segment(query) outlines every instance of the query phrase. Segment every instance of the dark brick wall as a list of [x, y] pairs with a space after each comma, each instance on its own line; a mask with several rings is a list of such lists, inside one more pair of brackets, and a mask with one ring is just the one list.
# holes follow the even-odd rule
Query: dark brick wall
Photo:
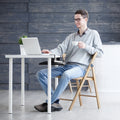
[[[8, 59], [5, 59], [4, 55], [7, 54], [19, 54], [19, 47], [18, 40], [20, 36], [25, 35], [31, 36], [34, 37], [38, 37], [41, 45], [41, 49], [46, 48], [50, 49], [53, 48], [65, 39], [66, 36], [72, 32], [74, 32], [77, 30], [74, 24], [74, 12], [78, 9], [82, 8], [87, 9], [90, 15], [88, 27], [95, 29], [100, 33], [103, 44], [110, 44], [116, 42], [118, 45], [120, 41], [120, 1], [118, 0], [0, 0], [0, 89], [8, 89]], [[36, 79], [35, 74], [38, 70], [47, 67], [45, 66], [39, 66], [38, 63], [44, 60], [32, 59], [27, 59], [26, 62], [25, 66], [26, 70], [26, 77], [25, 86], [27, 90], [40, 89], [41, 89], [40, 85]], [[16, 59], [14, 61], [14, 89], [20, 89], [20, 60]]]

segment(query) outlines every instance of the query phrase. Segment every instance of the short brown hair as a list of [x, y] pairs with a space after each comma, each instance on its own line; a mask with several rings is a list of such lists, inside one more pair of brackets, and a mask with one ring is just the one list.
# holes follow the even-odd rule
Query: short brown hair
[[79, 9], [81, 10], [78, 10], [74, 13], [77, 14], [81, 14], [81, 16], [83, 16], [85, 18], [89, 18], [89, 16], [88, 11], [84, 9]]

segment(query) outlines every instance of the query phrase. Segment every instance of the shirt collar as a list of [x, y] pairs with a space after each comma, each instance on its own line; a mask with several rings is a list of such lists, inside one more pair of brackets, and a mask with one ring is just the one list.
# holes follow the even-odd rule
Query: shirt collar
[[[87, 33], [87, 32], [89, 28], [88, 28], [83, 32], [82, 36]], [[79, 33], [79, 29], [77, 32], [77, 35], [81, 35]]]

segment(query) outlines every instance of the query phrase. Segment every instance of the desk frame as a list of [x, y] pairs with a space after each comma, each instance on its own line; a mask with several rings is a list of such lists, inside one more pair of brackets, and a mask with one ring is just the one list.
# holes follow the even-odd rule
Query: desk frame
[[11, 113], [12, 115], [13, 111], [13, 59], [17, 58], [21, 59], [21, 105], [24, 106], [25, 104], [25, 84], [24, 86], [25, 78], [25, 58], [47, 58], [48, 60], [48, 113], [51, 113], [51, 58], [54, 58], [54, 55], [52, 54], [48, 55], [5, 55], [6, 58], [9, 58], [9, 106], [8, 113]]

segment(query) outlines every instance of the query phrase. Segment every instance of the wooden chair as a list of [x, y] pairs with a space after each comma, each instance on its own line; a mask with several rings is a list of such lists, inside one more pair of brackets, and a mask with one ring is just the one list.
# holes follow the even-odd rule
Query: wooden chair
[[[81, 96], [91, 97], [95, 97], [97, 101], [98, 110], [100, 107], [100, 105], [98, 93], [97, 89], [96, 82], [95, 74], [94, 67], [93, 63], [97, 54], [98, 53], [95, 53], [92, 58], [87, 69], [86, 73], [84, 77], [75, 78], [74, 80], [76, 81], [77, 85], [77, 91], [73, 99], [67, 99], [61, 98], [61, 100], [73, 101], [72, 102], [69, 108], [70, 111], [72, 109], [75, 102], [77, 98], [78, 97], [79, 97], [80, 107], [82, 104]], [[93, 81], [95, 90], [95, 95], [94, 96], [92, 95], [85, 95], [81, 94], [81, 90], [84, 84], [85, 80], [92, 81]], [[90, 70], [92, 72], [92, 76], [89, 76]]]
[[[68, 85], [69, 85], [70, 91], [72, 93], [73, 93], [73, 89], [71, 88], [77, 88], [77, 82], [76, 81], [74, 82], [71, 80]], [[91, 93], [91, 89], [89, 81], [87, 81], [88, 83], [88, 85], [83, 85], [83, 87], [88, 87], [90, 90]], [[66, 54], [63, 54], [62, 57], [64, 63], [66, 55]], [[60, 76], [57, 77], [60, 78]]]

